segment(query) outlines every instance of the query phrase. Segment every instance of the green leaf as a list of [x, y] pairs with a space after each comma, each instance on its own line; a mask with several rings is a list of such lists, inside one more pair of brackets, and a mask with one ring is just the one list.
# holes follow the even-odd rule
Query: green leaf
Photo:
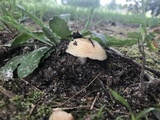
[[37, 68], [39, 63], [41, 59], [44, 55], [49, 49], [50, 48], [45, 47], [41, 47], [43, 48], [40, 48], [36, 50], [25, 56], [23, 60], [18, 68], [17, 72], [19, 77], [22, 78], [26, 77], [27, 76], [31, 73]]
[[97, 117], [97, 119], [101, 119], [103, 112], [103, 111], [105, 107], [105, 105], [101, 106], [101, 107], [98, 112]]
[[16, 39], [12, 42], [12, 46], [18, 45], [23, 43], [30, 39], [31, 38], [33, 38], [31, 36], [25, 33], [23, 33], [21, 34], [15, 38]]
[[127, 35], [128, 38], [133, 38], [137, 39], [142, 40], [142, 36], [141, 33], [135, 32], [131, 32], [127, 33]]
[[48, 27], [43, 27], [42, 29], [47, 38], [55, 44], [60, 42], [61, 41], [57, 38], [59, 37], [55, 37], [57, 36], [53, 34], [55, 33], [52, 33], [51, 29], [47, 28]]
[[22, 6], [18, 5], [17, 4], [18, 9], [22, 10], [22, 11], [28, 15], [31, 19], [41, 27], [44, 27], [44, 25], [42, 21], [32, 14], [24, 9]]
[[90, 13], [87, 23], [86, 22], [85, 27], [81, 32], [82, 35], [84, 33], [89, 29], [92, 18], [93, 12], [94, 12], [94, 8], [92, 8], [90, 9]]
[[40, 48], [34, 51], [23, 55], [17, 56], [8, 61], [4, 66], [0, 68], [0, 76], [2, 76], [2, 77], [7, 79], [8, 75], [8, 71], [10, 75], [11, 74], [12, 74], [15, 69], [17, 68], [18, 76], [21, 78], [25, 77], [31, 73], [37, 68], [39, 63], [41, 59], [44, 55], [49, 49], [50, 48], [45, 47], [41, 47], [43, 48]]
[[106, 45], [107, 44], [107, 40], [105, 35], [92, 31], [90, 32], [92, 33], [94, 37], [96, 37], [99, 43], [103, 45]]
[[135, 116], [132, 112], [131, 115], [131, 120], [136, 120]]
[[0, 16], [0, 21], [2, 21], [8, 25], [9, 26], [14, 28], [19, 32], [23, 32], [24, 28], [21, 24], [18, 23], [15, 19], [10, 17], [11, 16]]
[[111, 89], [109, 89], [114, 98], [120, 102], [124, 105], [130, 110], [131, 110], [131, 108], [129, 104], [126, 100], [127, 99], [125, 99], [120, 95], [116, 92]]
[[23, 62], [24, 56], [25, 55], [19, 55], [21, 56], [17, 56], [8, 61], [4, 66], [0, 68], [0, 79], [5, 80], [12, 79], [13, 75], [13, 72], [21, 62], [22, 60]]
[[71, 35], [71, 31], [70, 31], [68, 26], [67, 23], [68, 22], [66, 22], [61, 18], [57, 16], [54, 16], [49, 22], [49, 26], [52, 31], [52, 33], [54, 33], [60, 37], [62, 38], [60, 39], [65, 39], [69, 36]]
[[136, 116], [136, 120], [138, 120], [144, 116], [148, 113], [156, 109], [154, 108], [148, 108], [146, 109], [145, 109], [138, 114]]

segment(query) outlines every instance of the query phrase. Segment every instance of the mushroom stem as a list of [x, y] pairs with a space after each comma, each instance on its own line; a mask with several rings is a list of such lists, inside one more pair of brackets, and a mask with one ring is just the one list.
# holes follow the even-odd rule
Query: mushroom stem
[[85, 63], [87, 60], [87, 58], [84, 58], [78, 57], [79, 61], [80, 61], [81, 65], [85, 64]]

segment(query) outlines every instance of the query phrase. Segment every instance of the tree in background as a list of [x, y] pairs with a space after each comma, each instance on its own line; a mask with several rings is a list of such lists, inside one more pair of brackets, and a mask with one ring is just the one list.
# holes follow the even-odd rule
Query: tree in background
[[154, 16], [158, 16], [160, 13], [160, 0], [146, 0], [146, 11], [151, 11], [151, 14]]

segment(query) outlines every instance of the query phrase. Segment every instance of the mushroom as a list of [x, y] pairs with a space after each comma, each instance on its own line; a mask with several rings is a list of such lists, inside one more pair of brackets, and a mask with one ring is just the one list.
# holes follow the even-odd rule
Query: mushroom
[[56, 109], [58, 110], [54, 110], [54, 112], [50, 115], [49, 120], [74, 120], [73, 116], [71, 114], [61, 110], [62, 109]]
[[96, 41], [90, 39], [79, 38], [75, 39], [72, 41], [70, 41], [67, 49], [66, 52], [74, 56], [78, 57], [82, 65], [83, 64], [86, 62], [87, 58], [90, 58], [91, 59], [103, 61], [104, 60], [107, 58], [106, 52], [105, 51], [100, 44]]

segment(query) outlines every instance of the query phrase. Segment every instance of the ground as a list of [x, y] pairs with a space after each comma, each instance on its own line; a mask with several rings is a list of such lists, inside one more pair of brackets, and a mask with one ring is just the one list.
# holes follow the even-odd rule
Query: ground
[[[120, 55], [114, 53], [107, 47], [105, 47], [105, 52], [106, 50], [108, 56], [106, 60], [102, 61], [87, 59], [87, 62], [83, 65], [80, 64], [79, 60], [75, 57], [65, 52], [67, 47], [68, 41], [64, 41], [56, 45], [50, 57], [41, 62], [38, 68], [31, 74], [23, 79], [19, 79], [15, 72], [14, 76], [14, 80], [10, 80], [6, 81], [1, 80], [0, 84], [1, 90], [0, 96], [1, 102], [0, 118], [3, 120], [7, 120], [11, 119], [16, 120], [26, 119], [41, 120], [47, 120], [52, 111], [52, 109], [57, 107], [62, 108], [66, 111], [72, 113], [76, 120], [85, 120], [98, 119], [98, 112], [102, 109], [102, 114], [99, 119], [102, 120], [113, 120], [122, 115], [126, 116], [126, 120], [130, 119], [130, 111], [122, 104], [118, 101], [114, 99], [109, 90], [109, 88], [113, 89], [126, 99], [131, 107], [134, 114], [138, 113], [142, 110], [151, 107], [155, 107], [159, 103], [160, 95], [160, 88], [159, 84], [149, 85], [145, 85], [147, 86], [143, 92], [142, 92], [140, 84], [140, 76], [141, 70], [140, 66]], [[126, 25], [118, 23], [103, 23], [92, 27], [91, 29], [101, 33], [122, 38], [125, 38], [128, 31], [137, 31], [137, 25]], [[8, 60], [14, 56], [21, 54], [27, 51], [30, 51], [34, 48], [28, 48], [25, 51], [25, 47], [14, 47], [16, 48], [1, 47], [0, 58], [0, 67], [2, 67], [6, 62]], [[14, 35], [3, 31], [0, 35], [2, 39], [0, 45], [10, 41], [10, 39], [14, 38]], [[72, 30], [81, 30], [83, 25], [76, 24], [74, 21], [69, 24]], [[152, 120], [159, 120], [151, 111], [147, 116]], [[145, 78], [145, 83], [149, 80]], [[159, 76], [153, 75], [158, 78]]]

